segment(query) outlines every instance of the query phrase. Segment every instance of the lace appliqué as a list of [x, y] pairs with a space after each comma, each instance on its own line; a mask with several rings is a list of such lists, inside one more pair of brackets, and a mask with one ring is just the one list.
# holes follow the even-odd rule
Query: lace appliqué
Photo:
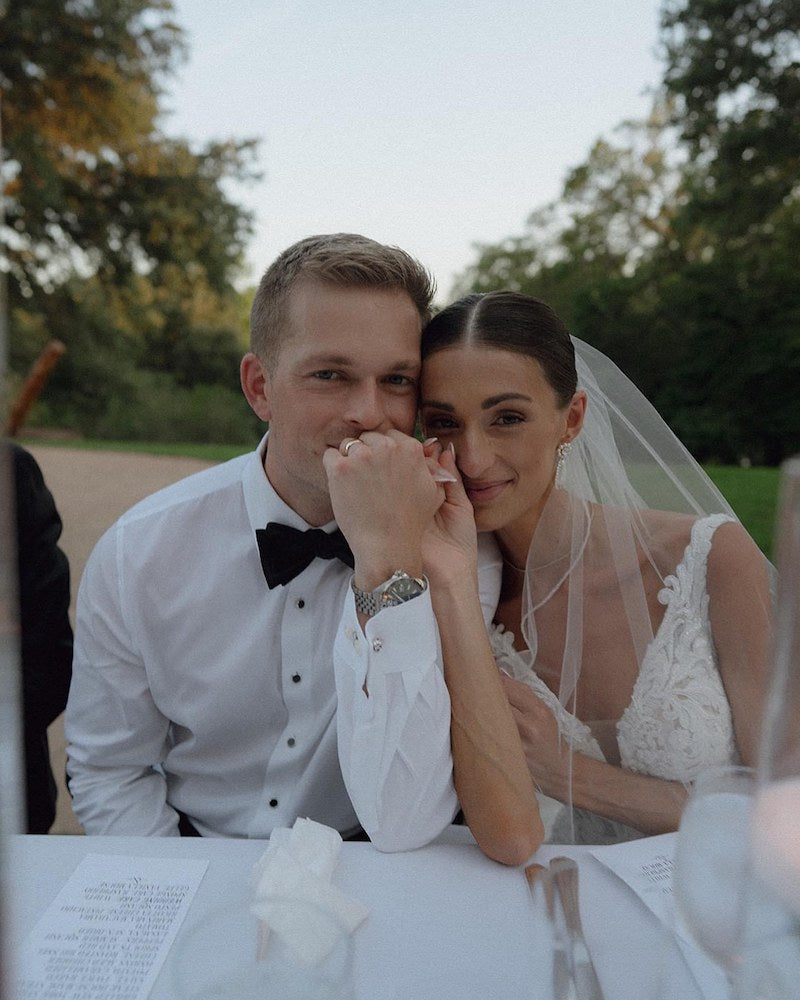
[[713, 764], [738, 762], [731, 712], [719, 672], [708, 613], [709, 600], [706, 583], [706, 565], [714, 531], [721, 524], [733, 520], [726, 515], [716, 515], [696, 521], [684, 557], [674, 574], [666, 578], [658, 600], [667, 607], [663, 621], [644, 657], [630, 703], [618, 724], [618, 740], [622, 766], [648, 775], [685, 782], [692, 781], [703, 768]]

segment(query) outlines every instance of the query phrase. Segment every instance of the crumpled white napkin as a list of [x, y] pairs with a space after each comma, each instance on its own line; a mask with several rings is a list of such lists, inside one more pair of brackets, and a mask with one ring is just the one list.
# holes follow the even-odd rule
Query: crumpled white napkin
[[359, 902], [346, 896], [332, 881], [341, 850], [342, 838], [336, 830], [306, 818], [298, 818], [292, 828], [277, 828], [272, 831], [268, 848], [254, 866], [255, 893], [251, 911], [260, 919], [259, 958], [263, 957], [271, 929], [301, 961], [316, 965], [332, 951], [342, 928], [350, 935], [370, 912]]

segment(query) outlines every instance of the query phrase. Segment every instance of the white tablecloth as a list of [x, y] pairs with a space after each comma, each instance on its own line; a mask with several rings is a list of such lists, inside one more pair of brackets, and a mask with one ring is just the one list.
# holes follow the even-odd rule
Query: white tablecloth
[[[354, 934], [358, 1000], [552, 1000], [549, 930], [540, 893], [532, 898], [521, 870], [505, 868], [485, 858], [463, 828], [452, 828], [435, 844], [407, 854], [380, 854], [369, 843], [344, 843], [336, 881], [339, 887], [369, 907], [369, 917]], [[181, 931], [212, 908], [252, 897], [251, 868], [264, 851], [267, 842], [205, 838], [148, 838], [17, 836], [2, 844], [9, 894], [12, 952], [33, 928], [84, 855], [95, 854], [208, 859], [208, 868]], [[661, 924], [631, 889], [583, 849], [547, 846], [536, 857], [544, 863], [555, 854], [573, 855], [580, 861], [581, 907], [587, 939], [607, 1000], [704, 1000], [693, 976]], [[152, 1000], [173, 1000], [169, 957], [151, 994]]]

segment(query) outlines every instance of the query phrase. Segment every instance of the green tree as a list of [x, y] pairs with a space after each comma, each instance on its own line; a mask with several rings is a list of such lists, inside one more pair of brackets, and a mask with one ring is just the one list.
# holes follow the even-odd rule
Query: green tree
[[661, 34], [666, 73], [649, 122], [624, 126], [621, 142], [597, 141], [585, 161], [568, 174], [560, 200], [532, 214], [522, 236], [478, 248], [477, 260], [459, 282], [459, 291], [512, 287], [537, 295], [554, 305], [574, 333], [608, 353], [651, 399], [699, 459], [776, 463], [800, 446], [800, 410], [795, 403], [800, 376], [800, 277], [795, 262], [800, 230], [800, 7], [795, 0], [664, 0]]
[[800, 5], [794, 0], [666, 0], [662, 12], [662, 41], [666, 66], [664, 83], [675, 100], [675, 118], [692, 157], [692, 167], [687, 173], [692, 198], [687, 202], [684, 225], [701, 228], [706, 239], [695, 243], [706, 253], [721, 240], [739, 246], [752, 235], [771, 231], [773, 213], [797, 196], [797, 179], [800, 174]]
[[673, 238], [671, 229], [682, 182], [681, 166], [668, 125], [668, 110], [659, 98], [646, 122], [625, 122], [616, 130], [621, 141], [596, 140], [585, 162], [567, 172], [560, 197], [529, 215], [523, 235], [493, 245], [478, 245], [478, 259], [459, 280], [459, 289], [471, 288], [478, 290], [508, 286], [526, 291], [547, 282], [545, 273], [579, 275], [574, 286], [584, 286], [594, 279], [633, 273], [639, 261], [648, 257], [662, 240]]
[[212, 143], [193, 150], [186, 141], [166, 136], [160, 128], [160, 102], [168, 80], [185, 53], [183, 33], [174, 22], [171, 0], [16, 0], [0, 21], [0, 84], [2, 88], [4, 224], [0, 263], [9, 273], [12, 367], [22, 373], [47, 339], [59, 337], [69, 350], [52, 381], [52, 388], [72, 415], [81, 413], [82, 429], [89, 431], [126, 384], [136, 406], [148, 404], [133, 373], [136, 368], [167, 372], [182, 386], [223, 381], [231, 387], [242, 342], [238, 297], [232, 283], [241, 270], [244, 246], [252, 228], [252, 217], [223, 193], [225, 180], [254, 178], [255, 142]]
[[676, 239], [671, 226], [682, 196], [682, 164], [669, 123], [669, 108], [659, 96], [646, 122], [626, 122], [617, 129], [618, 141], [597, 140], [584, 163], [568, 172], [560, 199], [529, 215], [523, 236], [480, 247], [477, 260], [458, 282], [458, 293], [506, 287], [536, 295], [552, 305], [575, 334], [604, 350], [648, 393], [656, 391], [663, 366], [660, 347], [672, 340], [675, 334], [657, 326], [654, 320], [657, 304], [648, 265], [662, 246]]
[[684, 177], [687, 196], [673, 223], [681, 255], [665, 253], [662, 266], [682, 275], [663, 302], [681, 317], [685, 343], [672, 392], [675, 425], [699, 452], [728, 459], [746, 455], [753, 460], [775, 464], [800, 445], [800, 422], [795, 401], [800, 375], [800, 284], [795, 261], [800, 227], [800, 9], [794, 0], [668, 0], [662, 15], [666, 86], [674, 98], [675, 120], [690, 156]]

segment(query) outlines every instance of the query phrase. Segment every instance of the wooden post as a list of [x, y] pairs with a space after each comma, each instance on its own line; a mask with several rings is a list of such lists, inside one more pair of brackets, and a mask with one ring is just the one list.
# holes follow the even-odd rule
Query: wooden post
[[65, 344], [58, 340], [52, 340], [46, 345], [33, 365], [15, 401], [11, 407], [5, 435], [11, 438], [15, 437], [25, 420], [28, 412], [38, 397], [48, 377], [66, 350]]

